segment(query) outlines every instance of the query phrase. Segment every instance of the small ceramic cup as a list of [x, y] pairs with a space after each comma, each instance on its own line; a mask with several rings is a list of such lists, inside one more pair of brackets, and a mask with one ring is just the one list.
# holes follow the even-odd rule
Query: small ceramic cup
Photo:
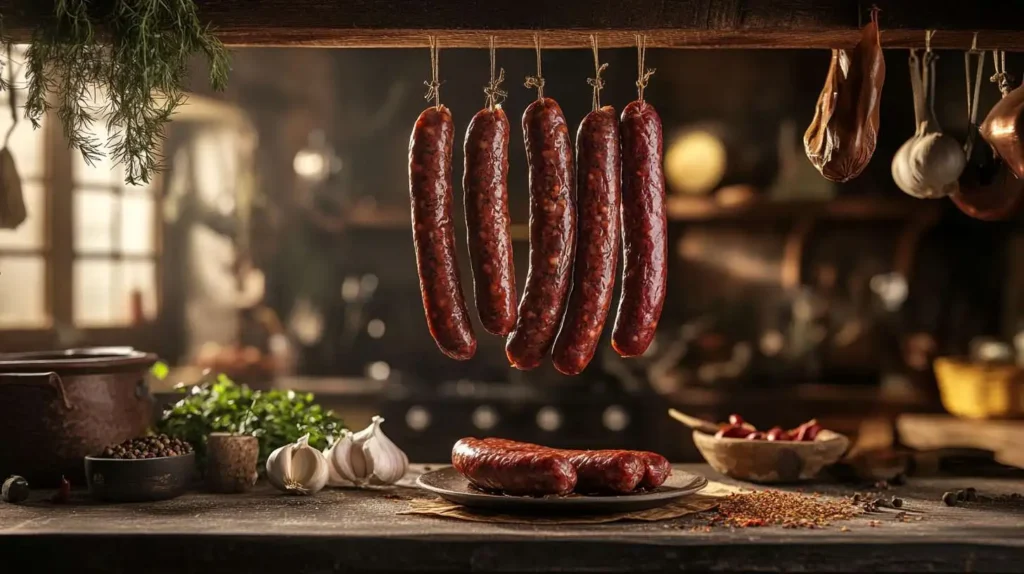
[[252, 436], [227, 433], [211, 433], [208, 437], [207, 445], [206, 482], [209, 490], [218, 493], [242, 493], [250, 490], [257, 480], [257, 465], [259, 450], [258, 440]]

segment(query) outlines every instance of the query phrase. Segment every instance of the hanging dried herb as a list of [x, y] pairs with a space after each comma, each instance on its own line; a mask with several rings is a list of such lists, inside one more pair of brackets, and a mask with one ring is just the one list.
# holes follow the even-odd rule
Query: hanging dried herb
[[[25, 115], [38, 128], [44, 114], [53, 108], [62, 124], [66, 140], [91, 164], [106, 153], [123, 166], [127, 184], [147, 183], [161, 165], [159, 147], [166, 124], [177, 107], [184, 102], [189, 60], [193, 54], [203, 53], [210, 64], [210, 82], [215, 89], [223, 90], [229, 71], [229, 57], [225, 48], [199, 20], [194, 0], [118, 0], [102, 3], [85, 0], [55, 0], [53, 20], [35, 32], [26, 55], [28, 86]], [[94, 121], [105, 121], [109, 135], [108, 141], [99, 141], [88, 129]], [[106, 101], [101, 107], [92, 103], [98, 99]]]

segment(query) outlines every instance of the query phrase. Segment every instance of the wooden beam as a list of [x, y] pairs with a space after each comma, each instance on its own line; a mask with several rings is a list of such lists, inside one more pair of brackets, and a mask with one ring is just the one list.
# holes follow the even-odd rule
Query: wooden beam
[[[491, 34], [502, 48], [531, 48], [533, 33], [539, 33], [548, 48], [585, 48], [594, 33], [604, 47], [634, 46], [634, 32], [646, 32], [651, 47], [692, 48], [824, 48], [852, 46], [858, 39], [857, 29], [865, 21], [870, 3], [857, 0], [632, 0], [628, 3], [605, 0], [513, 0], [507, 3], [478, 0], [196, 0], [202, 19], [212, 25], [225, 43], [234, 46], [396, 47], [425, 47], [428, 35], [437, 35], [444, 47], [485, 47]], [[922, 47], [926, 29], [939, 29], [932, 42], [936, 48], [969, 48], [975, 31], [979, 32], [978, 45], [983, 49], [1024, 50], [1024, 2], [981, 0], [975, 2], [875, 0], [881, 9], [882, 43], [889, 48]], [[53, 2], [37, 0], [0, 0], [5, 34], [17, 41], [28, 41], [34, 28], [49, 19]], [[101, 12], [113, 0], [93, 0], [94, 11]]]

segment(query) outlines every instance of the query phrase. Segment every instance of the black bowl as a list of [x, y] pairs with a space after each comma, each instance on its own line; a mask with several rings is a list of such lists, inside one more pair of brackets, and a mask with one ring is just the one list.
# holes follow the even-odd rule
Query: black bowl
[[174, 498], [184, 493], [191, 484], [195, 470], [195, 456], [193, 452], [185, 455], [144, 459], [117, 459], [89, 456], [85, 457], [85, 471], [90, 494], [98, 500], [116, 502], [134, 502], [164, 500]]

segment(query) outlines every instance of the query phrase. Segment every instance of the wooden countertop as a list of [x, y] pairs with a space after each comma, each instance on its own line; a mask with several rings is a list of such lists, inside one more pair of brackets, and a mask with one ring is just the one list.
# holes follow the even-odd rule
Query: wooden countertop
[[[282, 573], [356, 571], [582, 571], [627, 572], [675, 570], [940, 571], [1014, 571], [1024, 560], [1024, 503], [998, 505], [994, 503], [947, 507], [939, 501], [944, 490], [974, 486], [981, 494], [996, 495], [1024, 491], [1024, 479], [911, 478], [907, 484], [884, 492], [904, 498], [904, 510], [921, 521], [896, 521], [894, 509], [866, 515], [844, 523], [849, 529], [796, 530], [777, 527], [691, 531], [691, 527], [704, 522], [693, 516], [665, 522], [559, 526], [485, 524], [401, 514], [410, 498], [430, 496], [412, 487], [397, 486], [386, 494], [379, 491], [328, 490], [308, 499], [280, 495], [264, 486], [247, 495], [192, 494], [159, 503], [104, 505], [88, 502], [80, 491], [71, 505], [56, 506], [42, 500], [49, 493], [35, 492], [27, 505], [0, 504], [0, 556], [17, 562], [16, 572], [191, 572], [265, 572]], [[804, 485], [803, 490], [834, 494], [852, 494], [850, 487]], [[731, 484], [704, 465], [681, 465], [685, 469]], [[412, 477], [425, 468], [417, 464]]]

